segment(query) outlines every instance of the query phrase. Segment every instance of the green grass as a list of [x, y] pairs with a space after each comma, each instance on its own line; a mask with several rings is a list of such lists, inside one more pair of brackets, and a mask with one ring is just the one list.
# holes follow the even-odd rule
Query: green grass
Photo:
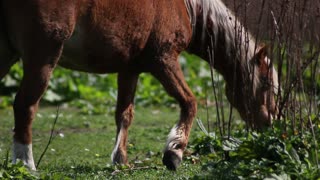
[[[179, 115], [179, 108], [175, 107], [157, 106], [142, 107], [138, 105], [136, 109], [135, 119], [130, 129], [129, 136], [128, 155], [130, 167], [116, 166], [111, 165], [110, 155], [115, 141], [115, 130], [114, 113], [94, 115], [83, 114], [83, 110], [62, 106], [55, 130], [56, 136], [40, 164], [38, 171], [34, 173], [34, 177], [40, 179], [260, 179], [269, 178], [316, 179], [320, 179], [320, 173], [316, 160], [315, 152], [320, 153], [319, 147], [314, 143], [312, 134], [307, 130], [301, 135], [293, 133], [284, 134], [281, 121], [274, 122], [274, 127], [260, 133], [256, 132], [246, 133], [244, 123], [237, 118], [232, 123], [233, 130], [231, 134], [231, 140], [221, 140], [215, 122], [216, 118], [210, 106], [210, 134], [205, 136], [200, 131], [199, 127], [194, 123], [184, 160], [177, 172], [168, 171], [161, 163], [162, 153], [169, 131], [177, 122]], [[9, 152], [9, 158], [11, 162], [11, 153], [13, 118], [13, 112], [9, 109], [0, 110], [1, 123], [0, 132], [0, 177], [13, 177], [10, 179], [25, 179], [31, 177], [25, 169], [21, 169], [21, 165], [6, 165], [7, 152]], [[34, 157], [37, 162], [46, 145], [50, 135], [50, 131], [56, 116], [56, 108], [51, 106], [47, 107], [41, 107], [33, 126], [33, 143]], [[200, 106], [197, 115], [203, 122], [206, 127], [207, 111]], [[320, 126], [316, 116], [314, 117], [315, 125], [315, 138], [320, 139]]]
[[[165, 145], [166, 139], [169, 132], [178, 119], [179, 115], [179, 108], [155, 107], [146, 107], [142, 108], [136, 107], [135, 120], [130, 128], [129, 137], [128, 156], [130, 165], [134, 168], [120, 167], [116, 167], [111, 165], [110, 155], [112, 151], [115, 140], [115, 125], [113, 113], [98, 115], [83, 115], [79, 110], [70, 108], [61, 108], [59, 118], [55, 128], [57, 136], [51, 144], [38, 169], [36, 176], [44, 178], [47, 177], [59, 179], [67, 177], [74, 179], [124, 179], [128, 178], [133, 179], [186, 179], [191, 178], [201, 171], [201, 163], [194, 164], [190, 159], [190, 155], [186, 157], [177, 173], [166, 170], [161, 161], [162, 157], [162, 151]], [[46, 145], [50, 135], [50, 131], [55, 117], [56, 108], [52, 107], [41, 107], [33, 124], [33, 148], [35, 161], [37, 162]], [[10, 150], [12, 141], [13, 114], [10, 109], [0, 111], [1, 116], [0, 139], [0, 153], [1, 161], [5, 159], [7, 151]], [[191, 136], [191, 140], [199, 129], [194, 125]], [[200, 115], [205, 113], [200, 111]], [[10, 151], [9, 157], [11, 157]], [[119, 169], [119, 171], [114, 170]]]

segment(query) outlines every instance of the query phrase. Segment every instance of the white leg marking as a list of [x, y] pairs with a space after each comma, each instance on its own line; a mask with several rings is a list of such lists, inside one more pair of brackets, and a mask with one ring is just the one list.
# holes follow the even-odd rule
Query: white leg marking
[[32, 170], [36, 170], [36, 168], [34, 162], [32, 150], [32, 144], [27, 144], [29, 145], [22, 144], [14, 141], [13, 148], [13, 162], [14, 164], [18, 162], [17, 161], [21, 160], [25, 166], [26, 166]]
[[121, 137], [122, 139], [122, 128], [121, 128], [117, 137], [117, 141], [115, 145], [115, 146], [111, 155], [111, 159], [114, 164], [114, 159], [117, 152], [119, 148]]
[[176, 125], [171, 130], [168, 136], [168, 137], [165, 149], [164, 151], [171, 150], [169, 151], [174, 151], [181, 159], [183, 155], [183, 150], [181, 148], [177, 147], [181, 142], [181, 141], [184, 137], [183, 138], [183, 133], [181, 129]]

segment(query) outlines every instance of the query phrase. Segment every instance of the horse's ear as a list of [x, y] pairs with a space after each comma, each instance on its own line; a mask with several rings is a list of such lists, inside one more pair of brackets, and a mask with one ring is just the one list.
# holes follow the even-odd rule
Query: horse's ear
[[258, 65], [264, 64], [265, 62], [265, 58], [267, 57], [268, 47], [267, 45], [263, 44], [257, 49], [257, 52], [255, 56], [255, 60]]
[[266, 76], [268, 75], [269, 70], [268, 66], [269, 67], [267, 56], [268, 48], [269, 47], [268, 46], [264, 45], [264, 44], [260, 46], [260, 49], [259, 47], [255, 56], [255, 60], [259, 68], [259, 70], [261, 74], [261, 75]]

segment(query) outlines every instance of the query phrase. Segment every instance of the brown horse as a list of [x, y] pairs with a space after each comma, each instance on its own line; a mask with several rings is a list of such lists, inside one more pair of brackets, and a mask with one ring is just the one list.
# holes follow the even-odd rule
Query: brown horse
[[31, 126], [41, 98], [47, 87], [51, 74], [57, 64], [65, 68], [94, 73], [118, 73], [118, 92], [116, 112], [117, 140], [112, 155], [112, 162], [122, 164], [127, 164], [127, 154], [126, 150], [128, 134], [128, 129], [133, 119], [134, 113], [134, 106], [133, 101], [139, 73], [148, 72], [160, 81], [168, 93], [177, 100], [181, 108], [180, 120], [170, 132], [164, 153], [163, 162], [168, 168], [175, 170], [181, 162], [183, 153], [187, 145], [192, 123], [197, 111], [196, 99], [186, 83], [178, 61], [178, 57], [182, 50], [186, 50], [199, 56], [208, 62], [219, 72], [223, 75], [226, 82], [226, 94], [231, 103], [251, 126], [258, 128], [271, 125], [272, 116], [276, 111], [276, 106], [274, 102], [273, 90], [277, 85], [277, 75], [270, 61], [266, 56], [266, 47], [256, 47], [255, 41], [220, 0], [158, 0], [154, 1], [146, 0], [52, 0], [48, 1], [36, 0], [1, 0], [0, 58], [0, 80], [6, 75], [10, 68], [20, 57], [23, 61], [24, 74], [21, 85], [14, 102], [14, 114], [15, 120], [13, 154], [13, 162], [20, 158], [30, 169], [35, 169], [32, 151], [32, 137]]

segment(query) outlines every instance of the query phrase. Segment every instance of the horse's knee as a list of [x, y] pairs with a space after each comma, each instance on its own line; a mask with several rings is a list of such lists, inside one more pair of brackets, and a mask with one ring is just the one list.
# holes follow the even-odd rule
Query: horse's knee
[[116, 116], [116, 121], [118, 128], [128, 128], [131, 124], [132, 121], [134, 117], [134, 107], [132, 103], [131, 105], [130, 105], [126, 108], [121, 110], [118, 108], [117, 107]]
[[185, 99], [185, 100], [180, 102], [181, 109], [183, 117], [184, 116], [188, 116], [183, 118], [184, 119], [186, 119], [188, 121], [193, 121], [193, 119], [196, 115], [197, 111], [197, 102], [195, 97], [194, 96], [190, 96], [190, 97]]
[[195, 97], [193, 95], [190, 99], [189, 97], [188, 104], [189, 113], [193, 116], [195, 116], [197, 112], [197, 101]]

